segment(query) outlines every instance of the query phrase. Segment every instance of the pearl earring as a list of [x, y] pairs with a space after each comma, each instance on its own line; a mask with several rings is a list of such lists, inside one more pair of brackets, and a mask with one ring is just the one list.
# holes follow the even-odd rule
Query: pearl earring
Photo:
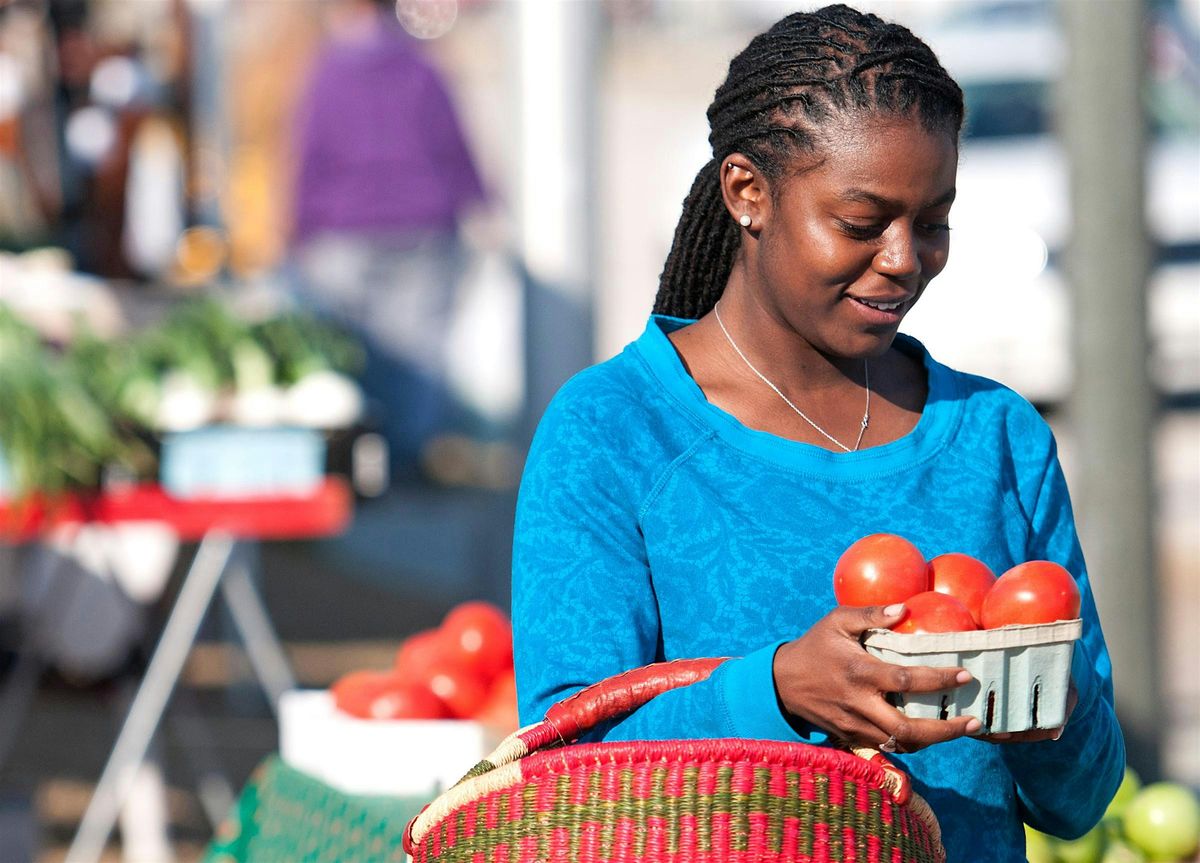
[[744, 227], [750, 227], [752, 223], [751, 217], [747, 214], [742, 214], [739, 219], [739, 224]]

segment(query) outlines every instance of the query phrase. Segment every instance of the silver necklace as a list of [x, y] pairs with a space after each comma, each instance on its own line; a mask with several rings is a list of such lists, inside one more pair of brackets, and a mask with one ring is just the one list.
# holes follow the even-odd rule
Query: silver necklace
[[866, 403], [860, 427], [854, 446], [848, 447], [825, 430], [798, 407], [773, 383], [756, 368], [737, 345], [721, 319], [718, 302], [713, 309], [717, 321], [728, 342], [750, 370], [779, 396], [792, 410], [823, 436], [845, 452], [857, 452], [869, 424], [870, 398], [871, 394], [869, 380], [869, 363], [864, 359], [864, 374], [866, 394]]

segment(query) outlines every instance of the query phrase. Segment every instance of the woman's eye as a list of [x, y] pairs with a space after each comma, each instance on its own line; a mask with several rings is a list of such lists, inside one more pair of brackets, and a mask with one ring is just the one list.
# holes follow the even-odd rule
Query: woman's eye
[[919, 226], [921, 230], [929, 234], [942, 234], [947, 233], [951, 230], [951, 226], [947, 223], [943, 222], [932, 222], [930, 223], [925, 223]]
[[854, 239], [861, 240], [873, 239], [881, 235], [884, 229], [883, 225], [874, 224], [862, 225], [838, 220], [838, 226], [840, 230], [848, 236]]

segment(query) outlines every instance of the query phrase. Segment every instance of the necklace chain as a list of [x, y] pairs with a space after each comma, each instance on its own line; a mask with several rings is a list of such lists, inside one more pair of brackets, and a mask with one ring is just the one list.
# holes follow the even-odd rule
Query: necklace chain
[[864, 359], [864, 375], [866, 394], [866, 403], [859, 431], [853, 447], [848, 447], [824, 429], [806, 414], [795, 404], [773, 383], [754, 366], [735, 342], [719, 315], [719, 302], [712, 308], [717, 321], [728, 342], [746, 365], [758, 378], [775, 392], [791, 409], [814, 429], [845, 452], [858, 451], [870, 420], [870, 401], [871, 393], [869, 379], [869, 362]]

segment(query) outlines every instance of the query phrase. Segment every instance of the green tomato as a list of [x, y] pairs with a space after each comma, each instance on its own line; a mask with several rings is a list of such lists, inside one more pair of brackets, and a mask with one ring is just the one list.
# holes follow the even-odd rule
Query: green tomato
[[1122, 780], [1113, 798], [1104, 812], [1104, 818], [1119, 817], [1127, 806], [1142, 788], [1142, 783], [1139, 776], [1132, 768], [1127, 766]]
[[1060, 840], [1055, 847], [1056, 854], [1060, 863], [1099, 863], [1105, 848], [1104, 828], [1098, 824], [1083, 836], [1073, 840]]
[[1053, 840], [1049, 837], [1032, 828], [1028, 825], [1024, 825], [1026, 844], [1026, 853], [1027, 863], [1057, 863], [1057, 858], [1054, 849]]
[[1176, 860], [1190, 856], [1200, 845], [1200, 802], [1188, 788], [1173, 782], [1158, 782], [1143, 788], [1127, 806], [1121, 818], [1126, 837], [1154, 860]]
[[1110, 839], [1103, 857], [1101, 859], [1101, 863], [1146, 863], [1146, 857], [1140, 850], [1118, 839]]

